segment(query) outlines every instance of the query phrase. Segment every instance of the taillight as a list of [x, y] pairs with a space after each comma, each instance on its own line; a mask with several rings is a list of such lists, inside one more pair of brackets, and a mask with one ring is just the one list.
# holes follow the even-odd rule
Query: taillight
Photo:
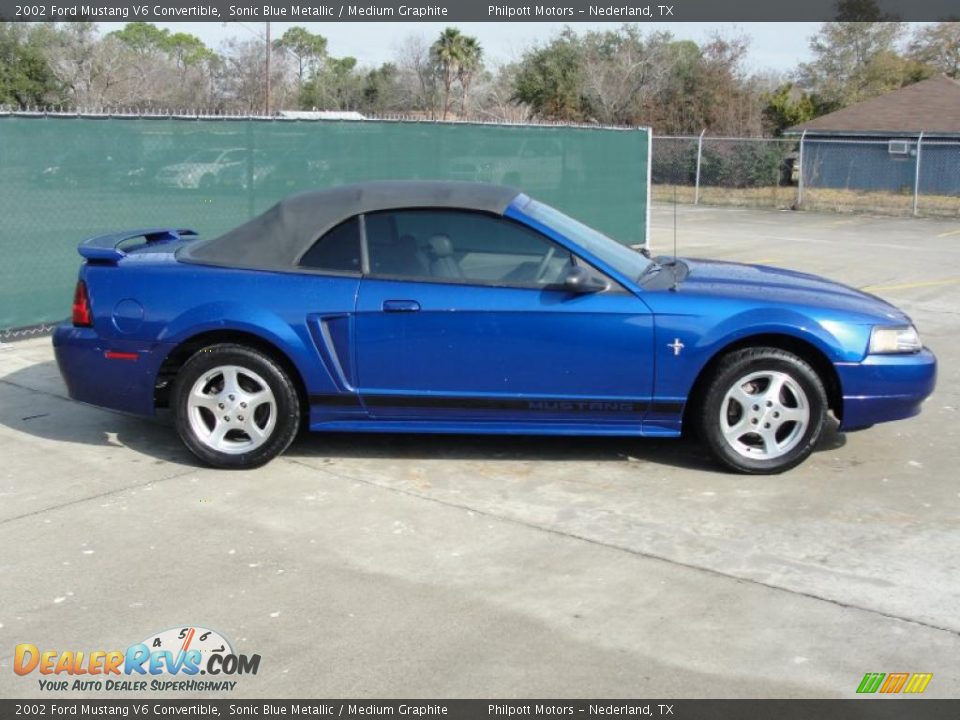
[[79, 280], [76, 285], [72, 308], [72, 321], [74, 326], [81, 327], [92, 327], [93, 323], [88, 293], [84, 281]]

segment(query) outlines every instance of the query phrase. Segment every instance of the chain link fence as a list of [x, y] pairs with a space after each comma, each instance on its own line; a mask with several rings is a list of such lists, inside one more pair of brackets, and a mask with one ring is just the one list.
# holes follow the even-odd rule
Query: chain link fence
[[803, 137], [771, 139], [698, 136], [653, 136], [644, 131], [573, 126], [448, 123], [402, 119], [314, 121], [272, 118], [0, 112], [0, 210], [6, 223], [0, 242], [5, 261], [0, 273], [0, 341], [44, 330], [65, 314], [77, 268], [76, 243], [85, 236], [117, 229], [155, 225], [197, 226], [207, 236], [227, 230], [296, 190], [373, 179], [404, 178], [475, 180], [515, 185], [631, 245], [644, 242], [646, 230], [648, 160], [653, 199], [698, 204], [945, 216], [960, 216], [960, 139], [938, 137], [876, 138]]
[[921, 151], [920, 166], [918, 177], [917, 214], [960, 216], [960, 140], [924, 139], [920, 144]]
[[935, 216], [960, 216], [960, 139], [928, 137], [868, 139], [821, 137], [786, 139], [708, 137], [702, 136], [654, 136], [652, 146], [652, 196], [657, 200], [699, 204]]
[[675, 196], [678, 202], [693, 203], [697, 201], [695, 187], [696, 168], [699, 138], [695, 137], [654, 136], [652, 140], [651, 165], [651, 193], [654, 201], [672, 201]]
[[702, 136], [655, 136], [653, 140], [652, 193], [656, 200], [687, 202], [698, 204], [790, 208], [797, 203], [797, 189], [793, 176], [796, 163], [798, 142], [788, 140], [715, 137]]
[[955, 216], [960, 213], [960, 140], [917, 137], [867, 139], [805, 138], [803, 145], [801, 207], [834, 210], [936, 216]]
[[0, 254], [0, 340], [11, 339], [28, 327], [42, 328], [68, 315], [79, 262], [76, 246], [85, 237], [117, 230], [157, 226], [194, 227], [205, 237], [213, 237], [264, 211], [282, 197], [298, 191], [377, 179], [426, 179], [479, 181], [516, 186], [628, 244], [642, 244], [646, 238], [647, 218], [649, 131], [642, 129], [385, 120], [317, 120], [244, 117], [79, 115], [75, 113], [0, 113]]

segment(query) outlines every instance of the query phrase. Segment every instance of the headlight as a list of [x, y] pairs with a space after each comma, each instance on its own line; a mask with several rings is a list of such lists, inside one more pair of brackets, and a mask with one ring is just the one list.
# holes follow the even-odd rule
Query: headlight
[[869, 354], [917, 353], [923, 348], [916, 328], [912, 326], [882, 327], [874, 327], [872, 331], [869, 346]]

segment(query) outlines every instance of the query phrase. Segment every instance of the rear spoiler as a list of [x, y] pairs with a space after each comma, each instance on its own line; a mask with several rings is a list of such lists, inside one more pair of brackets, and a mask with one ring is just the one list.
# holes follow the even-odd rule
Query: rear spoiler
[[79, 244], [78, 249], [79, 254], [87, 260], [111, 262], [117, 262], [128, 254], [119, 247], [127, 241], [139, 238], [144, 238], [147, 244], [161, 242], [177, 241], [185, 237], [191, 237], [199, 235], [195, 230], [187, 228], [180, 229], [172, 228], [146, 228], [148, 229], [129, 230], [88, 238]]

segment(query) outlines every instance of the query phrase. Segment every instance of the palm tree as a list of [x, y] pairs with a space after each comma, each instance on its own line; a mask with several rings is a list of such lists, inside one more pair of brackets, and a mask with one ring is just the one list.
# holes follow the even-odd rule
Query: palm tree
[[469, 87], [477, 72], [482, 66], [483, 50], [478, 40], [471, 36], [462, 36], [461, 59], [458, 76], [462, 91], [460, 109], [460, 116], [464, 118], [466, 110], [466, 104]]
[[431, 47], [431, 58], [444, 88], [443, 110], [442, 119], [446, 120], [449, 110], [451, 86], [459, 75], [463, 57], [463, 45], [464, 37], [457, 28], [447, 27]]

